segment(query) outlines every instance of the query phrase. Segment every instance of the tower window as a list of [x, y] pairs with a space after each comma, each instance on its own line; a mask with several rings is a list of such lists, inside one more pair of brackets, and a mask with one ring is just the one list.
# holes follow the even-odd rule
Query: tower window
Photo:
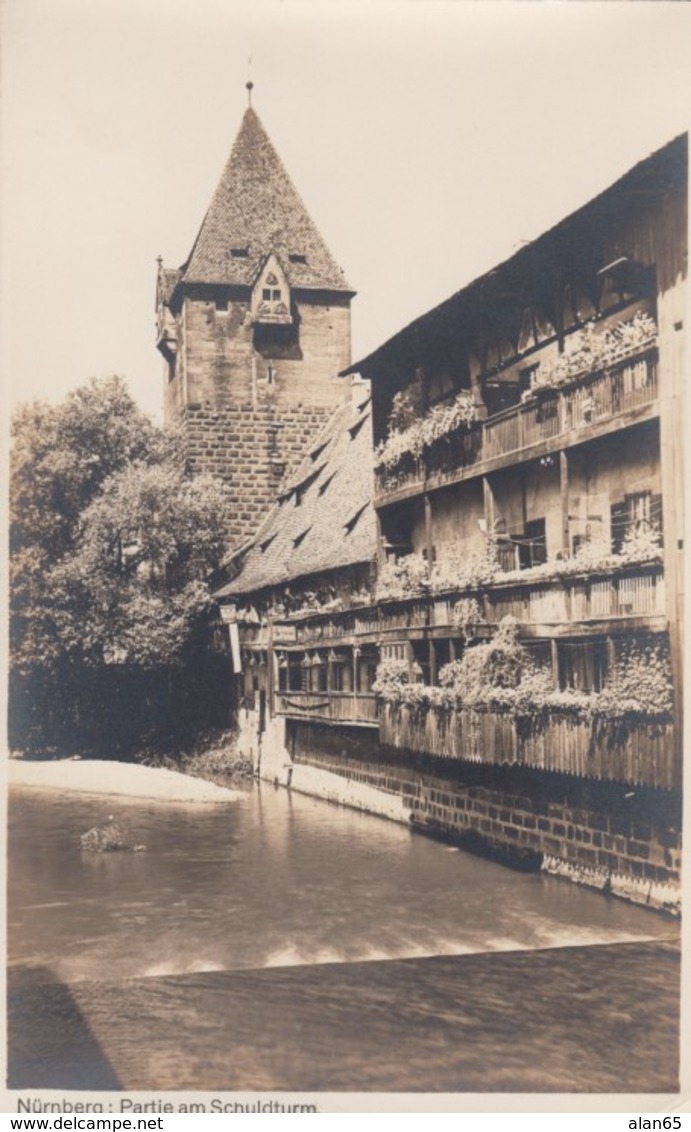
[[305, 254], [291, 253], [289, 256], [289, 261], [292, 263], [307, 264], [307, 258]]
[[236, 258], [244, 258], [248, 257], [249, 251], [248, 247], [234, 247], [230, 249], [230, 253], [231, 257]]
[[221, 297], [215, 299], [215, 307], [216, 311], [221, 312], [228, 312], [228, 302], [227, 298], [219, 298]]
[[281, 290], [277, 288], [263, 288], [262, 293], [262, 300], [269, 302], [281, 302]]

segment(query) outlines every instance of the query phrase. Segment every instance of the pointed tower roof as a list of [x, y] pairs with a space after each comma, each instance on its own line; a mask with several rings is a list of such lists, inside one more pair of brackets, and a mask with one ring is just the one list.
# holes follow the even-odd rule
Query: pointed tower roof
[[250, 106], [245, 113], [229, 158], [188, 260], [182, 268], [182, 283], [199, 283], [252, 286], [261, 267], [270, 251], [278, 256], [291, 287], [353, 293], [313, 222], [255, 111]]

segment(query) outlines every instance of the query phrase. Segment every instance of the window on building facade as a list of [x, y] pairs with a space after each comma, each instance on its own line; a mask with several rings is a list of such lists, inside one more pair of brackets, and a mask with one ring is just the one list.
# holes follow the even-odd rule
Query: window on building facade
[[545, 563], [547, 559], [546, 530], [545, 518], [526, 522], [524, 526], [524, 533], [519, 545], [518, 551], [520, 568], [524, 569]]
[[569, 642], [560, 642], [558, 647], [560, 688], [584, 692], [594, 692], [602, 690], [606, 681], [608, 669], [608, 661], [607, 642], [601, 638], [589, 641]]
[[370, 693], [376, 678], [377, 662], [375, 658], [369, 657], [365, 657], [361, 659], [359, 667], [359, 690], [364, 693]]
[[303, 671], [298, 664], [291, 663], [288, 669], [287, 684], [289, 691], [299, 691], [302, 687], [302, 681]]
[[662, 533], [662, 496], [649, 490], [624, 495], [624, 499], [611, 504], [610, 515], [612, 548], [615, 553], [620, 552], [627, 536], [651, 532]]

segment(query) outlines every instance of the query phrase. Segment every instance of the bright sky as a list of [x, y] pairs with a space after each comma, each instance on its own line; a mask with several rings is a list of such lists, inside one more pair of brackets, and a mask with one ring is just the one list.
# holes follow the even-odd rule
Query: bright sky
[[154, 346], [154, 285], [157, 254], [171, 267], [185, 261], [247, 106], [247, 74], [255, 83], [254, 104], [321, 232], [358, 294], [354, 304], [353, 358], [358, 359], [410, 321], [595, 195], [642, 158], [688, 128], [691, 109], [691, 4], [670, 2], [502, 2], [386, 0], [252, 0], [59, 0], [4, 0], [4, 353], [12, 403], [37, 397], [57, 399], [92, 375], [123, 374], [143, 408], [159, 413], [163, 368]]

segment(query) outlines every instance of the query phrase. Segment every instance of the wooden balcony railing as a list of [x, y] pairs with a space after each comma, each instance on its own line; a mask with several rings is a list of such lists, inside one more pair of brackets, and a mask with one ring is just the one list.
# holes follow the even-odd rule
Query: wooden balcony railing
[[327, 614], [317, 614], [294, 623], [295, 642], [299, 644], [304, 643], [313, 643], [323, 641], [332, 641], [352, 634], [354, 627], [354, 618], [351, 611], [341, 613]]
[[264, 648], [268, 647], [269, 634], [268, 633], [268, 625], [264, 622], [259, 624], [240, 624], [239, 628], [240, 638], [243, 645]]
[[676, 788], [679, 784], [673, 753], [672, 724], [667, 722], [630, 722], [612, 721], [604, 725], [595, 724], [563, 711], [552, 711], [534, 727], [517, 726], [510, 714], [485, 710], [467, 710], [444, 711], [433, 708], [411, 710], [404, 706], [383, 704], [380, 711], [380, 742], [390, 747], [465, 762], [528, 767], [587, 778], [620, 782], [665, 789]]
[[657, 350], [651, 347], [646, 352], [620, 362], [607, 370], [584, 375], [566, 386], [538, 394], [525, 404], [516, 406], [468, 428], [464, 426], [437, 441], [418, 459], [408, 456], [394, 469], [378, 468], [375, 472], [375, 496], [380, 497], [413, 485], [421, 486], [427, 481], [440, 482], [465, 467], [523, 450], [558, 437], [570, 438], [593, 425], [654, 401], [658, 398]]
[[[498, 624], [506, 615], [515, 617], [518, 621], [553, 624], [631, 616], [663, 615], [665, 611], [665, 591], [662, 564], [654, 564], [628, 567], [625, 574], [607, 576], [577, 577], [544, 581], [515, 580], [504, 584], [499, 579], [487, 590], [479, 601], [483, 622]], [[463, 594], [459, 591], [379, 606], [379, 629], [416, 627], [427, 624], [433, 627], [453, 626], [453, 606]]]
[[276, 714], [298, 719], [319, 720], [334, 723], [370, 724], [375, 726], [378, 721], [378, 705], [376, 697], [371, 693], [351, 693], [330, 691], [322, 692], [285, 691], [276, 693], [275, 700], [275, 708]]
[[519, 621], [553, 624], [631, 616], [663, 615], [665, 608], [664, 578], [660, 565], [632, 569], [625, 574], [608, 577], [577, 578], [545, 584], [536, 583], [520, 589], [494, 590], [486, 604], [486, 620], [496, 624], [508, 615], [516, 617]]
[[294, 644], [296, 640], [296, 625], [283, 622], [274, 622], [272, 629], [272, 637], [274, 645], [285, 645]]
[[[506, 616], [513, 616], [521, 623], [555, 625], [630, 617], [663, 616], [665, 612], [665, 586], [662, 563], [651, 563], [623, 568], [620, 573], [580, 575], [558, 579], [501, 581], [501, 576], [481, 594], [474, 596], [480, 608], [478, 627], [496, 625]], [[453, 635], [453, 612], [456, 602], [469, 593], [461, 590], [384, 602], [358, 610], [313, 617], [293, 624], [293, 640], [284, 642], [277, 637], [278, 626], [274, 626], [274, 644], [297, 644], [308, 648], [331, 645], [337, 648], [339, 641], [354, 643], [358, 637], [382, 637], [396, 633], [404, 637], [411, 630], [448, 628]]]

